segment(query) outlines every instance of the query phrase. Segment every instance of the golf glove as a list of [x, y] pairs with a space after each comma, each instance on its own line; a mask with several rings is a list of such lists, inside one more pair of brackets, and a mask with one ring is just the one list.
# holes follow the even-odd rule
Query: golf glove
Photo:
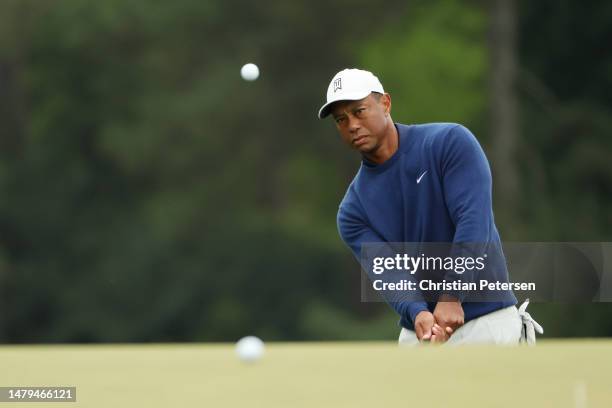
[[542, 334], [544, 333], [542, 326], [532, 318], [528, 312], [525, 311], [529, 303], [529, 299], [526, 299], [524, 303], [519, 307], [518, 312], [521, 319], [522, 325], [521, 335], [520, 342], [529, 345], [535, 345], [536, 341], [536, 337], [535, 332]]

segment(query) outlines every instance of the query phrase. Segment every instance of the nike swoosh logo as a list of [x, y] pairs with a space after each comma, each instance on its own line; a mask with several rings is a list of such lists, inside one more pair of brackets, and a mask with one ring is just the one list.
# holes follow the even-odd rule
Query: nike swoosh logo
[[424, 175], [428, 172], [427, 170], [425, 171], [417, 178], [416, 183], [419, 184]]

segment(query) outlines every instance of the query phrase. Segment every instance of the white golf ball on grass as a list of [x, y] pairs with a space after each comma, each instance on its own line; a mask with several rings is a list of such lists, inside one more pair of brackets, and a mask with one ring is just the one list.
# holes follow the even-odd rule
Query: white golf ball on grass
[[247, 81], [255, 81], [259, 76], [259, 70], [258, 66], [252, 63], [247, 63], [241, 68], [240, 73], [243, 79]]
[[247, 336], [240, 339], [236, 344], [236, 353], [240, 360], [247, 362], [254, 362], [259, 360], [263, 356], [265, 347], [263, 341], [257, 337], [253, 336]]

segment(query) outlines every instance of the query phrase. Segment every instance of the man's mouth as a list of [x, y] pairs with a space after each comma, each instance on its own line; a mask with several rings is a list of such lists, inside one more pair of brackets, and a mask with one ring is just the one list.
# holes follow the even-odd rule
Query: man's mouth
[[365, 135], [361, 135], [363, 136], [359, 136], [353, 139], [352, 143], [355, 145], [360, 145], [366, 142], [367, 140], [367, 136]]

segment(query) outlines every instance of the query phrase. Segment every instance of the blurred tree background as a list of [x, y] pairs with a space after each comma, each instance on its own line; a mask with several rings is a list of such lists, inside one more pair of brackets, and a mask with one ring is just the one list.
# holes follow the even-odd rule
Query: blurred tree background
[[[2, 0], [0, 8], [0, 342], [230, 341], [249, 333], [271, 340], [353, 339], [396, 339], [396, 315], [383, 304], [361, 304], [359, 266], [337, 236], [335, 218], [338, 204], [359, 164], [359, 157], [342, 145], [331, 122], [315, 119], [330, 77], [345, 66], [359, 66], [376, 72], [393, 98], [393, 118], [399, 122], [452, 121], [467, 124], [481, 141], [492, 162], [496, 191], [495, 210], [502, 239], [518, 241], [610, 241], [612, 230], [612, 94], [612, 56], [605, 45], [612, 36], [612, 5], [606, 2], [553, 1], [386, 1], [384, 7], [365, 1], [261, 2], [196, 0], [159, 1]], [[530, 309], [551, 336], [612, 336], [612, 307], [608, 304], [569, 305], [536, 303]], [[245, 62], [257, 62], [263, 74], [255, 83], [244, 82], [237, 73]], [[508, 137], [501, 137], [500, 116]]]

